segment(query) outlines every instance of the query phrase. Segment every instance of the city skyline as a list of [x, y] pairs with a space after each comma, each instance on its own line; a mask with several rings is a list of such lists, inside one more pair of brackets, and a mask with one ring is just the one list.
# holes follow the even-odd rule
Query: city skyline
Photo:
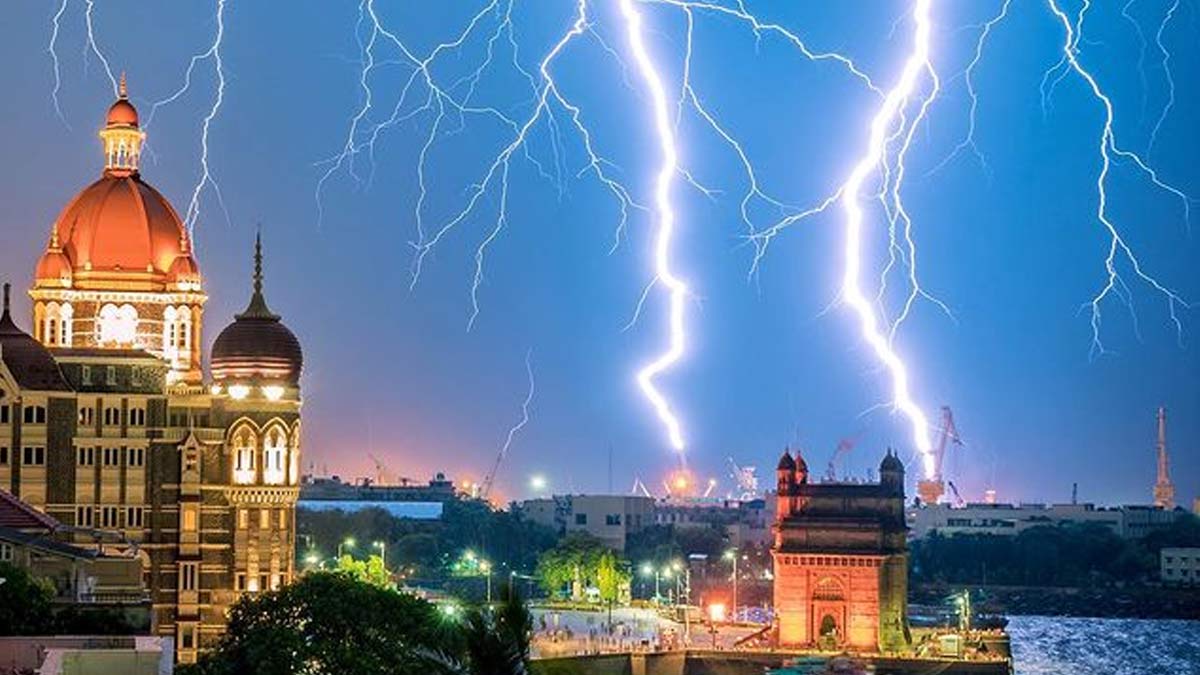
[[[636, 328], [624, 331], [650, 273], [645, 256], [652, 228], [646, 215], [633, 214], [626, 242], [609, 254], [617, 208], [595, 181], [571, 180], [560, 193], [529, 165], [514, 165], [511, 224], [489, 255], [478, 318], [468, 332], [473, 249], [490, 224], [485, 217], [429, 255], [421, 282], [411, 290], [415, 158], [424, 127], [399, 125], [380, 143], [369, 188], [336, 174], [324, 188], [321, 225], [313, 195], [327, 159], [344, 143], [346, 121], [359, 107], [353, 6], [338, 13], [313, 3], [276, 18], [264, 8], [232, 5], [225, 17], [226, 98], [210, 129], [210, 160], [225, 206], [205, 190], [195, 230], [196, 254], [210, 294], [207, 325], [222, 326], [244, 305], [253, 233], [261, 221], [266, 249], [266, 287], [312, 355], [305, 376], [306, 461], [344, 476], [374, 476], [373, 453], [398, 473], [421, 481], [439, 470], [459, 479], [481, 480], [521, 415], [527, 390], [526, 354], [536, 383], [528, 422], [514, 438], [496, 485], [505, 498], [528, 497], [530, 475], [545, 476], [550, 492], [607, 491], [611, 447], [614, 491], [625, 492], [636, 476], [652, 486], [675, 464], [671, 450], [633, 383], [633, 370], [662, 340], [655, 329], [664, 309], [652, 300]], [[955, 312], [955, 321], [920, 303], [896, 343], [914, 363], [914, 390], [927, 416], [951, 405], [965, 444], [950, 460], [947, 472], [971, 501], [993, 486], [1002, 500], [1068, 501], [1075, 482], [1082, 502], [1149, 503], [1155, 476], [1155, 410], [1165, 404], [1172, 473], [1181, 505], [1200, 492], [1200, 366], [1193, 310], [1180, 310], [1183, 331], [1178, 338], [1158, 297], [1135, 286], [1140, 332], [1120, 304], [1107, 304], [1102, 336], [1113, 353], [1089, 360], [1090, 325], [1079, 309], [1103, 282], [1104, 235], [1094, 218], [1097, 106], [1076, 80], [1060, 84], [1043, 119], [1037, 84], [1054, 59], [1062, 33], [1045, 7], [1016, 7], [981, 60], [978, 140], [986, 168], [965, 154], [940, 167], [962, 132], [968, 99], [950, 80], [969, 60], [977, 32], [957, 30], [992, 16], [997, 6], [938, 18], [946, 88], [924, 141], [915, 146], [908, 196], [927, 286]], [[727, 458], [757, 466], [764, 486], [783, 445], [802, 448], [818, 475], [841, 438], [857, 438], [844, 469], [862, 476], [888, 445], [910, 462], [914, 452], [903, 419], [870, 409], [885, 397], [886, 379], [856, 339], [852, 316], [836, 305], [838, 217], [821, 217], [779, 237], [756, 278], [746, 281], [753, 256], [738, 215], [742, 170], [692, 119], [688, 138], [698, 181], [723, 190], [711, 199], [681, 186], [680, 264], [697, 294], [687, 305], [693, 340], [687, 358], [659, 381], [691, 428], [688, 462], [701, 477], [727, 478]], [[0, 261], [6, 281], [25, 289], [60, 204], [102, 169], [96, 130], [112, 93], [94, 53], [86, 77], [81, 66], [83, 9], [69, 3], [59, 36], [61, 121], [54, 112], [52, 63], [45, 51], [54, 8], [29, 3], [12, 20], [25, 27], [1, 48], [10, 69], [10, 155]], [[699, 34], [754, 63], [741, 83], [729, 63], [706, 63], [703, 83], [761, 164], [765, 183], [798, 203], [808, 203], [837, 182], [862, 143], [861, 124], [875, 104], [831, 69], [804, 62], [770, 38], [756, 55], [753, 35], [734, 22], [706, 19]], [[144, 114], [178, 87], [191, 55], [202, 52], [215, 27], [210, 8], [161, 9], [138, 16], [126, 8], [97, 7], [94, 26], [113, 69], [128, 72], [131, 96]], [[649, 198], [653, 164], [636, 153], [649, 142], [628, 118], [603, 108], [608, 96], [642, 116], [648, 96], [597, 43], [587, 43], [563, 65], [563, 85], [581, 99], [640, 202]], [[1188, 299], [1200, 298], [1200, 280], [1188, 273], [1200, 250], [1175, 200], [1147, 186], [1125, 168], [1113, 198], [1145, 263]], [[1140, 74], [1124, 57], [1138, 50], [1136, 34], [1117, 12], [1097, 10], [1089, 26], [1105, 45], [1082, 48], [1117, 100], [1119, 132], [1144, 151], [1166, 93], [1153, 57], [1146, 62], [1145, 113]], [[200, 130], [213, 91], [210, 71], [198, 67], [193, 90], [155, 112], [143, 174], [184, 212], [197, 177]], [[903, 5], [882, 10], [813, 11], [777, 18], [815, 42], [849, 52], [879, 80], [891, 80], [905, 31], [886, 38]], [[1151, 157], [1171, 184], [1200, 192], [1200, 131], [1192, 125], [1200, 97], [1181, 85]], [[459, 133], [433, 164], [438, 212], [452, 212], [469, 177], [460, 165], [479, 160]], [[670, 81], [679, 83], [680, 20], [667, 8], [646, 4], [649, 49], [664, 57]], [[1195, 6], [1166, 30], [1176, 82], [1200, 77], [1200, 50], [1194, 48]], [[426, 50], [415, 22], [440, 41], [460, 27], [463, 17], [448, 10], [389, 18]], [[522, 14], [533, 54], [570, 22], [568, 11], [544, 17]], [[757, 134], [755, 114], [796, 133], [792, 139]], [[29, 329], [28, 297], [14, 297], [17, 322]], [[619, 39], [613, 17], [601, 11], [596, 30]], [[765, 113], [735, 104], [757, 96]], [[496, 97], [505, 86], [492, 83], [479, 94]], [[782, 124], [798, 113], [809, 125]], [[1144, 31], [1158, 26], [1148, 9]]]

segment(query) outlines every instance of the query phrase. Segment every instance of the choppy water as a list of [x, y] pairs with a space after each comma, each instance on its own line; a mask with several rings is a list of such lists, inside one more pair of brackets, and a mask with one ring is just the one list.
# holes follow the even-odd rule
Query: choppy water
[[1023, 616], [1012, 616], [1007, 628], [1012, 640], [1016, 675], [1200, 675], [1200, 621], [1072, 618]]

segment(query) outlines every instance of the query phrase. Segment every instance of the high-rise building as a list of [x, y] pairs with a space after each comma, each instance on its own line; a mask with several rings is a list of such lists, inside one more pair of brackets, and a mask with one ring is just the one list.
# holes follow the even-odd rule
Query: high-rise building
[[907, 645], [907, 558], [904, 501], [904, 466], [890, 451], [880, 463], [880, 483], [810, 483], [805, 459], [785, 451], [777, 467], [777, 506], [774, 547], [774, 602], [778, 625], [778, 641], [781, 646], [810, 647], [864, 651], [895, 651]]
[[297, 338], [267, 306], [263, 292], [261, 240], [255, 244], [252, 294], [247, 308], [222, 330], [212, 346], [210, 378], [202, 370], [204, 284], [187, 229], [170, 203], [141, 177], [138, 160], [145, 137], [122, 80], [119, 99], [110, 107], [101, 136], [104, 154], [103, 175], [71, 200], [54, 223], [31, 285], [33, 335], [21, 331], [10, 315], [7, 286], [0, 326], [0, 486], [68, 526], [106, 530], [141, 556], [152, 603], [153, 632], [175, 638], [180, 662], [189, 662], [220, 638], [229, 607], [240, 595], [287, 584], [294, 574], [295, 505], [299, 492], [302, 351]]

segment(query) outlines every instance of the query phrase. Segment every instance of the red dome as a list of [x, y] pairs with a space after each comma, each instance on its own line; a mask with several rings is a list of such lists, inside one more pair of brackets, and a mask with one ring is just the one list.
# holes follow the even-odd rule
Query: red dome
[[138, 127], [138, 114], [135, 107], [131, 104], [127, 98], [122, 97], [112, 104], [107, 114], [106, 125], [110, 127], [115, 126], [121, 126]]
[[[75, 274], [103, 272], [150, 273], [161, 281], [172, 281], [176, 270], [185, 269], [188, 273], [198, 275], [199, 270], [185, 247], [184, 228], [180, 218], [168, 201], [156, 190], [134, 174], [126, 176], [107, 175], [82, 190], [65, 208], [55, 224], [57, 239]], [[181, 256], [186, 262], [176, 264]]]
[[69, 286], [73, 271], [70, 261], [59, 248], [50, 248], [43, 255], [37, 265], [35, 272], [35, 278], [40, 281], [44, 281]]

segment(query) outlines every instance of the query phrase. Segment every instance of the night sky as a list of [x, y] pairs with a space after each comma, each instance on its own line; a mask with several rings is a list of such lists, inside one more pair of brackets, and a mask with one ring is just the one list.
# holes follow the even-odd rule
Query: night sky
[[[206, 343], [247, 303], [254, 227], [264, 226], [267, 299], [304, 343], [305, 459], [347, 477], [374, 474], [371, 452], [395, 473], [423, 480], [439, 469], [459, 479], [481, 479], [522, 409], [527, 351], [538, 383], [529, 424], [517, 435], [496, 484], [502, 497], [527, 497], [529, 476], [543, 473], [554, 492], [609, 490], [625, 492], [637, 476], [654, 485], [676, 462], [632, 375], [664, 343], [665, 303], [653, 292], [636, 327], [623, 331], [651, 274], [649, 215], [634, 211], [622, 244], [610, 253], [620, 205], [584, 168], [586, 157], [561, 108], [562, 144], [552, 144], [545, 125], [536, 128], [528, 150], [560, 184], [523, 158], [512, 163], [507, 227], [488, 249], [478, 319], [468, 332], [475, 249], [495, 223], [496, 191], [428, 256], [420, 282], [411, 290], [418, 156], [434, 118], [422, 112], [381, 132], [372, 157], [357, 155], [355, 178], [339, 170], [324, 185], [320, 223], [314, 190], [362, 103], [356, 2], [279, 3], [229, 1], [222, 53], [227, 80], [223, 105], [210, 128], [210, 165], [229, 218], [209, 188], [194, 235], [207, 290]], [[1109, 353], [1092, 360], [1087, 302], [1104, 283], [1108, 239], [1095, 217], [1101, 107], [1077, 77], [1063, 79], [1043, 112], [1038, 85], [1061, 54], [1062, 27], [1042, 2], [1015, 0], [1009, 19], [997, 26], [976, 71], [979, 162], [967, 151], [940, 165], [966, 131], [969, 100], [961, 73], [971, 58], [980, 27], [1000, 2], [937, 2], [934, 56], [945, 88], [910, 152], [907, 188], [924, 286], [952, 308], [953, 321], [929, 303], [919, 303], [895, 344], [911, 365], [916, 398], [931, 417], [949, 403], [966, 445], [948, 460], [947, 472], [969, 500], [994, 486], [1002, 500], [1067, 501], [1075, 481], [1082, 500], [1104, 503], [1148, 502], [1154, 477], [1154, 409], [1167, 405], [1173, 477], [1184, 505], [1200, 490], [1200, 313], [1182, 309], [1182, 339], [1169, 321], [1166, 304], [1123, 265], [1138, 320], [1115, 298], [1105, 302], [1101, 334]], [[854, 318], [836, 302], [841, 272], [841, 217], [836, 208], [779, 236], [756, 278], [747, 279], [754, 252], [737, 209], [747, 181], [735, 154], [689, 109], [680, 125], [682, 161], [700, 183], [719, 191], [710, 197], [680, 183], [677, 268], [691, 285], [689, 353], [660, 383], [684, 419], [690, 466], [728, 486], [728, 460], [756, 466], [765, 485], [783, 445], [801, 446], [818, 474], [841, 438], [858, 438], [844, 469], [859, 475], [876, 466], [888, 444], [913, 456], [904, 420], [872, 406], [887, 400], [888, 382], [859, 338]], [[745, 147], [767, 192], [793, 205], [811, 206], [836, 188], [861, 150], [878, 99], [834, 63], [809, 63], [785, 42], [731, 19], [698, 12], [691, 73], [697, 93]], [[113, 93], [101, 63], [85, 50], [84, 1], [69, 0], [58, 39], [63, 120], [55, 115], [49, 39], [56, 3], [23, 0], [6, 4], [0, 55], [4, 76], [0, 275], [26, 288], [55, 216], [72, 196], [101, 173], [98, 130]], [[648, 202], [656, 159], [644, 84], [604, 48], [630, 60], [614, 2], [596, 1], [594, 35], [571, 44], [553, 69], [563, 94], [579, 105], [597, 147], [639, 201]], [[1081, 58], [1114, 99], [1118, 142], [1144, 154], [1169, 93], [1155, 37], [1170, 0], [1129, 2], [1098, 2], [1087, 18]], [[215, 28], [212, 3], [97, 2], [94, 20], [98, 45], [116, 71], [128, 71], [130, 93], [146, 122], [152, 103], [178, 89], [191, 56], [206, 49]], [[1110, 211], [1147, 270], [1189, 300], [1200, 300], [1200, 203], [1188, 225], [1180, 203], [1123, 162], [1111, 176]], [[833, 3], [750, 3], [765, 19], [790, 27], [817, 48], [844, 51], [882, 85], [894, 80], [913, 33], [904, 2], [859, 0]], [[1178, 89], [1148, 157], [1165, 181], [1200, 196], [1200, 4], [1184, 0], [1161, 36]], [[190, 91], [154, 115], [142, 174], [183, 212], [199, 174], [200, 126], [215, 93], [212, 60], [197, 64]], [[428, 156], [426, 215], [435, 227], [460, 209], [468, 189], [510, 135], [492, 120], [449, 119]], [[484, 2], [379, 2], [381, 18], [419, 55], [455, 35]], [[521, 65], [529, 71], [570, 23], [574, 7], [564, 0], [527, 0], [513, 13]], [[529, 86], [511, 66], [512, 49], [503, 39], [474, 99], [521, 117], [529, 112]], [[683, 13], [644, 3], [650, 49], [677, 95], [684, 50]], [[491, 18], [461, 53], [444, 55], [432, 72], [450, 82], [477, 67], [495, 23]], [[409, 71], [387, 64], [372, 74], [376, 122], [388, 116]], [[867, 239], [875, 275], [887, 237], [876, 212]], [[17, 294], [17, 314], [28, 328], [28, 297]], [[755, 220], [767, 223], [771, 209], [758, 201]]]

